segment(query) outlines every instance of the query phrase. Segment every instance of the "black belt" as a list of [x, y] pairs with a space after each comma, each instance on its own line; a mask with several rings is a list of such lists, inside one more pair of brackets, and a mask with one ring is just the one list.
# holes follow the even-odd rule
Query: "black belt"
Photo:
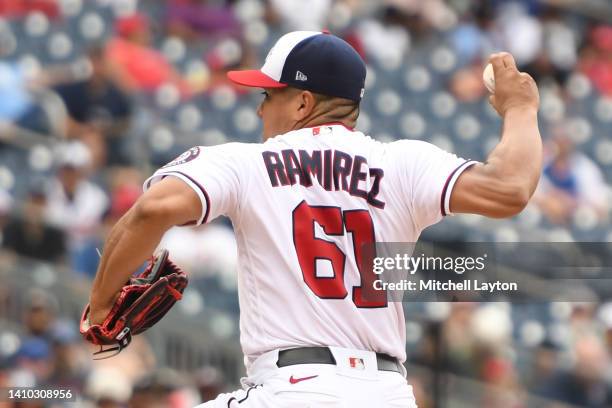
[[[283, 350], [279, 351], [277, 366], [282, 367], [301, 364], [327, 364], [336, 365], [336, 361], [331, 351], [328, 347], [305, 347]], [[401, 373], [400, 365], [397, 359], [386, 354], [380, 353], [376, 353], [377, 364], [379, 371], [389, 371]]]

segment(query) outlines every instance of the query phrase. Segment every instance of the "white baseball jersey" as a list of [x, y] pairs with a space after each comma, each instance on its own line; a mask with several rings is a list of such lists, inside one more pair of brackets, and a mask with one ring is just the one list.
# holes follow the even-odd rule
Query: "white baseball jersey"
[[193, 147], [159, 170], [145, 182], [145, 189], [165, 176], [176, 176], [186, 183], [201, 197], [202, 214], [197, 223], [206, 223], [223, 214], [231, 219], [237, 239], [241, 343], [248, 364], [264, 352], [291, 347], [323, 345], [383, 352], [405, 361], [405, 321], [401, 303], [388, 303], [384, 291], [378, 296], [365, 296], [361, 285], [373, 281], [373, 271], [360, 267], [360, 247], [369, 242], [416, 242], [422, 230], [449, 213], [450, 194], [459, 175], [474, 162], [463, 160], [426, 142], [407, 140], [383, 143], [340, 125], [332, 124], [293, 131], [258, 144], [231, 143], [210, 147]]

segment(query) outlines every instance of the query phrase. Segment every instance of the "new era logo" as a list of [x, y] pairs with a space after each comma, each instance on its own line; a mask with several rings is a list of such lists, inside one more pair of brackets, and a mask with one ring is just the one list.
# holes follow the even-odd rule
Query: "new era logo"
[[300, 71], [297, 71], [296, 74], [295, 80], [298, 81], [303, 81], [303, 82], [308, 80], [308, 78], [305, 74]]

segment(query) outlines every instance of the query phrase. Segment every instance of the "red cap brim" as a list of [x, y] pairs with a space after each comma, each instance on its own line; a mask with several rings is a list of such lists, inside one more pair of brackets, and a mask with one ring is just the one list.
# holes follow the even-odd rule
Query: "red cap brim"
[[276, 81], [259, 70], [244, 70], [242, 71], [229, 71], [227, 74], [228, 78], [235, 83], [245, 86], [249, 87], [270, 88], [282, 88], [288, 85]]

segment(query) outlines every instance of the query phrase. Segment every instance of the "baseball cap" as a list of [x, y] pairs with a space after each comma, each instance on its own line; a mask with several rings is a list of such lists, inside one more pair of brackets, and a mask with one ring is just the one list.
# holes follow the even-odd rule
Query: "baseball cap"
[[270, 88], [281, 88], [289, 86], [330, 96], [344, 98], [359, 102], [363, 96], [365, 83], [366, 71], [365, 63], [356, 51], [345, 41], [327, 32], [309, 31], [296, 31], [284, 35], [280, 38], [269, 52], [261, 69], [257, 70], [232, 71], [228, 72], [228, 78], [238, 84], [251, 87]]

